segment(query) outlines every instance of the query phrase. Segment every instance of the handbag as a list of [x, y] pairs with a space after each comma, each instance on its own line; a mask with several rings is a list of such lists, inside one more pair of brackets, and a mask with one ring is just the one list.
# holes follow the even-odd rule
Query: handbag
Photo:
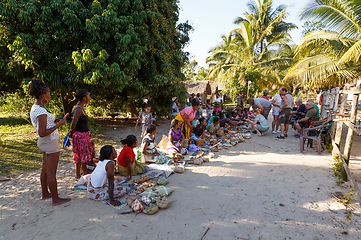
[[65, 136], [63, 142], [63, 146], [64, 148], [70, 146], [71, 145], [69, 137], [69, 134], [68, 134], [66, 135]]
[[138, 199], [136, 199], [132, 202], [131, 207], [132, 208], [134, 212], [138, 213], [142, 212], [143, 208], [143, 207]]
[[170, 204], [169, 200], [165, 197], [161, 198], [160, 198], [156, 200], [156, 203], [160, 209], [165, 209], [169, 207], [170, 205]]
[[157, 205], [151, 203], [148, 207], [147, 205], [143, 210], [143, 213], [150, 215], [154, 214], [154, 213], [158, 212], [159, 209]]

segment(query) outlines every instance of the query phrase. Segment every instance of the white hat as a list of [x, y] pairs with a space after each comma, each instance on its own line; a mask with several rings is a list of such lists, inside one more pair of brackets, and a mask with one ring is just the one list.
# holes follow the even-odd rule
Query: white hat
[[178, 97], [173, 97], [172, 99], [173, 103], [177, 98]]

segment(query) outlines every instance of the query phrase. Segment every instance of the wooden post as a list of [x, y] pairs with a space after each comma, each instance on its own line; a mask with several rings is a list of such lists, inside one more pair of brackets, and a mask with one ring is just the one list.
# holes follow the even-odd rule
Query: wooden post
[[[352, 128], [348, 128], [348, 131], [345, 145], [344, 152], [345, 161], [348, 166], [351, 153], [352, 144], [353, 140], [354, 132]], [[352, 106], [351, 113], [350, 122], [354, 124], [356, 123], [357, 111], [358, 105], [357, 107], [359, 96], [359, 94], [355, 94], [352, 98]]]
[[[336, 124], [337, 128], [336, 126], [335, 141], [336, 145], [340, 148], [340, 144], [342, 135], [342, 130], [343, 122], [339, 121], [341, 122], [337, 122], [333, 123]], [[342, 94], [341, 97], [341, 101], [340, 112], [338, 113], [343, 114], [345, 113], [345, 111], [347, 102], [347, 98], [346, 94]], [[332, 156], [338, 155], [339, 154], [334, 149], [332, 153]], [[338, 119], [341, 118], [340, 116], [336, 118]]]

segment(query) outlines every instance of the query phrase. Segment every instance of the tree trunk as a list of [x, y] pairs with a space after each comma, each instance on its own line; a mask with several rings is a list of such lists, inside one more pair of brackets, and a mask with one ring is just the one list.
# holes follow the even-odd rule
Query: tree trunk
[[138, 117], [138, 112], [135, 105], [133, 101], [132, 102], [131, 100], [127, 102], [127, 112], [130, 112], [131, 113], [131, 117], [133, 118]]
[[65, 94], [64, 93], [62, 90], [59, 90], [62, 104], [64, 115], [67, 113], [71, 113], [72, 111], [72, 109], [75, 105], [77, 101], [74, 99], [73, 95]]

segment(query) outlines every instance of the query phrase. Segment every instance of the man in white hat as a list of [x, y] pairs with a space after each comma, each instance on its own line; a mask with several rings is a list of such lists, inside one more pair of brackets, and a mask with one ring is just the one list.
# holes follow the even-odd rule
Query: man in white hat
[[178, 101], [177, 97], [173, 97], [172, 99], [173, 103], [172, 108], [172, 119], [174, 119], [179, 112]]

